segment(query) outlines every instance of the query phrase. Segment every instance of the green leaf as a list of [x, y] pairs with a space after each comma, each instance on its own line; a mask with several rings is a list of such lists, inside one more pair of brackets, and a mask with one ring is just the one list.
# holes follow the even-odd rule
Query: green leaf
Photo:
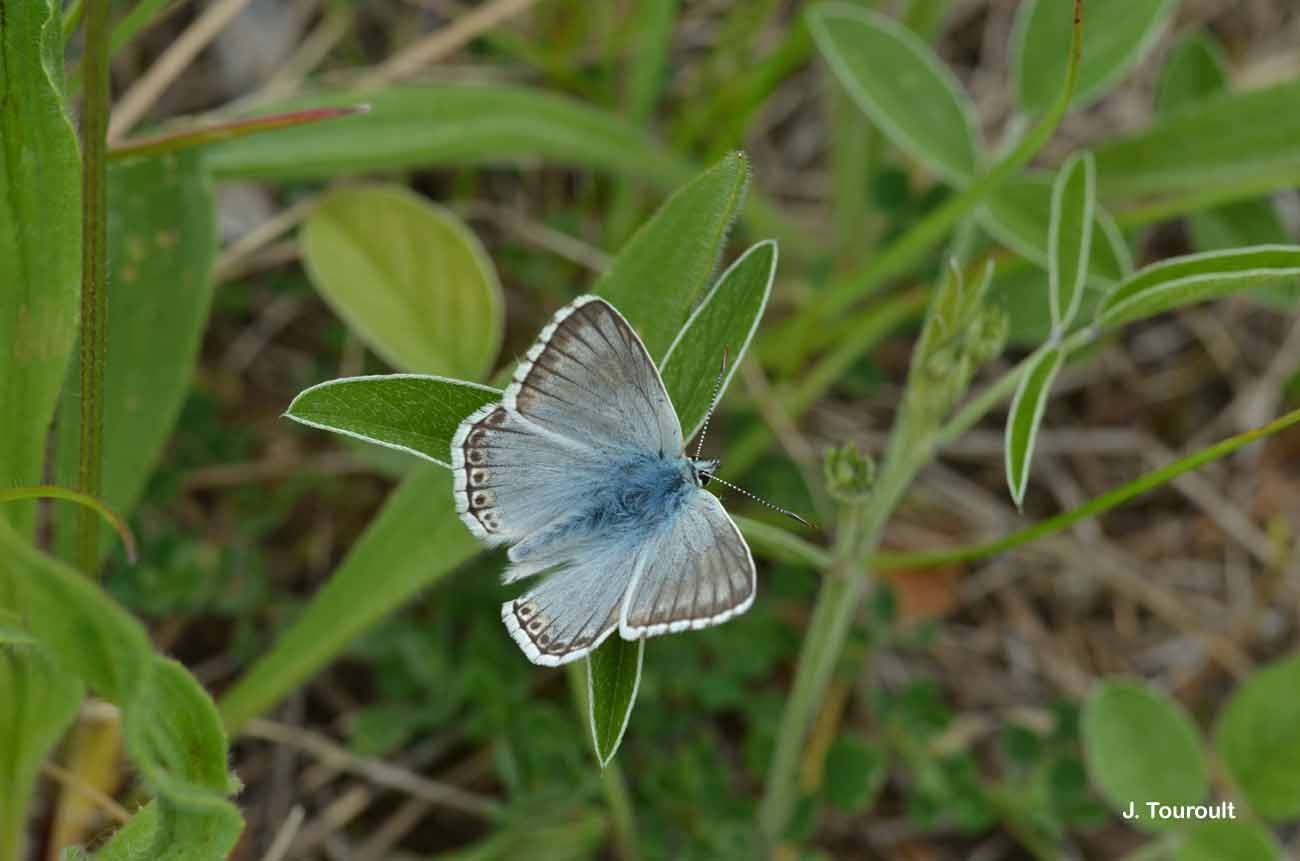
[[1187, 33], [1178, 40], [1165, 62], [1155, 89], [1155, 107], [1157, 114], [1164, 114], [1183, 109], [1202, 101], [1207, 97], [1224, 91], [1229, 83], [1226, 62], [1222, 49], [1217, 41], [1203, 31], [1195, 30]]
[[1254, 197], [1274, 187], [1291, 186], [1300, 170], [1300, 112], [1294, 109], [1300, 101], [1300, 79], [1269, 88], [1239, 93], [1226, 93], [1208, 98], [1194, 106], [1160, 118], [1144, 131], [1110, 140], [1096, 148], [1099, 195], [1104, 200], [1127, 200], [1150, 195], [1200, 192], [1209, 187], [1230, 191], [1237, 186], [1242, 198]]
[[535, 163], [538, 159], [629, 174], [668, 187], [689, 175], [690, 167], [670, 150], [651, 139], [640, 128], [613, 115], [570, 98], [535, 89], [492, 84], [439, 84], [395, 87], [362, 93], [344, 92], [266, 108], [268, 113], [328, 106], [343, 107], [363, 101], [370, 105], [370, 113], [216, 144], [207, 150], [209, 162], [218, 176], [288, 180], [319, 179], [346, 174], [443, 166]]
[[277, 636], [272, 647], [221, 698], [219, 706], [228, 730], [234, 733], [250, 719], [266, 711], [337, 656], [353, 639], [420, 591], [443, 579], [458, 565], [482, 549], [457, 518], [454, 508], [451, 475], [447, 470], [431, 465], [415, 470], [396, 488], [329, 580], [287, 630]]
[[1199, 732], [1182, 706], [1138, 681], [1117, 679], [1099, 682], [1090, 695], [1082, 713], [1081, 732], [1088, 771], [1106, 801], [1117, 810], [1126, 811], [1131, 801], [1135, 806], [1135, 825], [1151, 832], [1175, 827], [1176, 822], [1150, 819], [1144, 804], [1152, 801], [1168, 805], [1201, 803], [1208, 791], [1207, 771]]
[[1295, 694], [1300, 688], [1300, 655], [1294, 655], [1256, 670], [1235, 692], [1220, 715], [1214, 735], [1214, 745], [1230, 776], [1241, 790], [1255, 813], [1271, 821], [1287, 821], [1300, 816], [1300, 699]]
[[0, 595], [9, 595], [25, 626], [63, 669], [121, 708], [130, 759], [158, 796], [159, 822], [157, 837], [140, 858], [210, 859], [226, 857], [242, 827], [242, 819], [227, 798], [236, 785], [227, 772], [228, 748], [213, 705], [201, 688], [179, 664], [154, 654], [143, 626], [109, 598], [99, 586], [66, 565], [32, 548], [8, 525], [0, 521]]
[[1010, 408], [1005, 436], [1005, 460], [1007, 481], [1012, 498], [1018, 509], [1022, 507], [1038, 430], [1045, 410], [1051, 387], [1063, 361], [1064, 353], [1060, 347], [1052, 346], [1042, 351], [1022, 375]]
[[587, 663], [587, 678], [590, 726], [596, 753], [602, 768], [606, 767], [617, 751], [630, 718], [640, 681], [645, 645], [645, 640], [626, 641], [616, 632], [589, 656]]
[[1172, 854], [1173, 861], [1282, 861], [1284, 856], [1272, 834], [1265, 829], [1253, 823], [1240, 821], [1202, 821], [1190, 825], [1177, 838], [1177, 844]]
[[1091, 248], [1095, 199], [1095, 163], [1091, 154], [1086, 152], [1069, 159], [1059, 173], [1053, 189], [1048, 245], [1049, 295], [1054, 331], [1059, 334], [1065, 333], [1077, 314], [1082, 300]]
[[674, 193], [630, 239], [610, 268], [596, 283], [594, 290], [621, 311], [640, 334], [654, 361], [660, 362], [710, 280], [722, 252], [730, 228], [740, 212], [749, 182], [749, 161], [744, 154], [736, 151]]
[[1110, 328], [1176, 308], [1225, 296], [1249, 286], [1271, 283], [1291, 283], [1300, 273], [1300, 246], [1258, 246], [1169, 258], [1144, 268], [1119, 285], [1100, 306], [1096, 321], [1099, 326]]
[[[980, 223], [995, 239], [1044, 269], [1048, 268], [1048, 232], [1043, 228], [1051, 222], [1053, 190], [1059, 177], [1051, 172], [1034, 170], [1006, 181], [985, 200], [978, 213]], [[1090, 257], [1088, 267], [1088, 283], [1101, 287], [1109, 287], [1132, 271], [1132, 261], [1128, 248], [1119, 229], [1109, 214], [1099, 206], [1095, 206]]]
[[[194, 152], [160, 158], [137, 160], [111, 165], [107, 174], [109, 274], [108, 312], [106, 326], [108, 361], [105, 369], [102, 501], [123, 518], [130, 515], [169, 438], [190, 386], [213, 291], [211, 272], [217, 249], [217, 224], [211, 185]], [[69, 375], [61, 415], [58, 455], [60, 480], [68, 486], [76, 485], [78, 375], [75, 366]], [[75, 545], [78, 511], [64, 506], [57, 515], [59, 545], [68, 559]], [[117, 538], [105, 531], [101, 536], [101, 556], [112, 547]]]
[[827, 800], [833, 805], [848, 813], [861, 813], [870, 809], [888, 776], [885, 754], [880, 747], [858, 733], [841, 733], [835, 740], [826, 754], [823, 779], [823, 791]]
[[[1120, 81], [1148, 53], [1178, 5], [1178, 0], [1087, 0], [1083, 4], [1083, 48], [1077, 84], [1070, 104], [1077, 106], [1095, 101]], [[1028, 0], [1020, 6], [1012, 35], [1011, 60], [1018, 100], [1023, 110], [1034, 114], [1046, 111], [1058, 94], [1066, 75], [1068, 37], [1074, 13], [1074, 4], [1065, 0]]]
[[224, 811], [199, 812], [171, 807], [156, 799], [138, 810], [130, 820], [118, 829], [104, 846], [92, 854], [79, 847], [66, 848], [60, 855], [61, 861], [176, 861], [215, 861], [227, 858], [237, 842], [242, 828], [242, 821], [233, 806]]
[[342, 188], [329, 193], [309, 217], [303, 229], [303, 260], [313, 283], [340, 316], [388, 363], [402, 370], [478, 380], [490, 370], [500, 346], [503, 327], [503, 300], [494, 267], [474, 235], [456, 216], [398, 185]]
[[42, 649], [9, 644], [15, 641], [0, 634], [0, 797], [5, 800], [0, 806], [0, 858], [28, 858], [23, 844], [27, 829], [28, 808], [41, 765], [77, 715], [83, 695], [83, 688], [76, 678], [61, 670]]
[[719, 394], [724, 391], [739, 367], [758, 327], [769, 297], [777, 265], [777, 245], [768, 239], [751, 247], [722, 275], [682, 328], [662, 361], [662, 376], [682, 426], [684, 439], [689, 440], [697, 434], [712, 404], [717, 377], [724, 356], [730, 356]]
[[[973, 180], [980, 164], [980, 150], [970, 101], [949, 69], [918, 36], [884, 15], [843, 3], [826, 3], [813, 6], [807, 14], [808, 25], [824, 58], [851, 97], [896, 146], [925, 163], [928, 168], [955, 185], [964, 186]], [[1068, 41], [1069, 26], [1060, 31]]]
[[449, 468], [450, 443], [461, 421], [483, 405], [499, 400], [503, 394], [499, 390], [457, 380], [429, 376], [399, 374], [335, 379], [306, 389], [296, 397], [285, 412], [285, 416], [306, 425], [409, 453]]
[[[34, 485], [42, 483], [46, 437], [76, 334], [80, 264], [80, 163], [76, 135], [61, 102], [62, 67], [61, 4], [45, 0], [0, 0], [0, 153], [0, 416], [4, 416], [4, 432], [0, 434], [0, 481], [7, 485]], [[31, 527], [36, 506], [25, 503], [7, 508], [2, 515], [26, 534]]]

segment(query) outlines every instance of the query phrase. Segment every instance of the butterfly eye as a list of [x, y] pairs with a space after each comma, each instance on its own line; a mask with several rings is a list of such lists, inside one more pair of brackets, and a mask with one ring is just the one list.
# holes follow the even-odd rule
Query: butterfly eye
[[712, 474], [705, 472], [698, 472], [697, 476], [701, 487], [707, 487], [712, 479], [713, 478]]

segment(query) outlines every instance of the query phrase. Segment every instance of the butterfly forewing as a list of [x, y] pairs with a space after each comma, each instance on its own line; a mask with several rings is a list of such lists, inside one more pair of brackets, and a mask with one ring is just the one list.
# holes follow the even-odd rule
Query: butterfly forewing
[[626, 599], [620, 622], [621, 636], [632, 639], [675, 631], [701, 628], [720, 623], [748, 609], [756, 591], [756, 571], [750, 552], [737, 528], [714, 495], [698, 488], [675, 520], [647, 540], [643, 548], [644, 568]]

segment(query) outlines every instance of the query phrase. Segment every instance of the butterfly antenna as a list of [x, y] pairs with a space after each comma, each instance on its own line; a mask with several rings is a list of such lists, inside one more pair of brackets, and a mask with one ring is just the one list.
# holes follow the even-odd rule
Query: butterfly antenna
[[816, 528], [814, 524], [791, 511], [776, 505], [740, 487], [719, 478], [714, 475], [710, 477], [710, 482], [716, 482], [749, 498], [768, 508], [791, 518], [810, 528]]
[[698, 437], [695, 459], [700, 459], [704, 442], [712, 415], [717, 404], [724, 379], [729, 358], [729, 349], [724, 344], [724, 349], [721, 366], [715, 385], [709, 409]]

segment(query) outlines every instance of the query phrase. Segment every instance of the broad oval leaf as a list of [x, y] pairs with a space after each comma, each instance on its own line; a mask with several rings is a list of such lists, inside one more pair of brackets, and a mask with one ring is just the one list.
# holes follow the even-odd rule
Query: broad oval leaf
[[980, 152], [971, 103], [952, 73], [917, 35], [888, 17], [847, 4], [831, 3], [815, 5], [807, 14], [808, 25], [825, 60], [854, 101], [895, 144], [949, 182], [963, 187], [970, 182], [979, 168]]
[[1215, 748], [1236, 785], [1240, 788], [1255, 813], [1272, 821], [1290, 820], [1300, 816], [1300, 698], [1295, 694], [1300, 688], [1300, 655], [1294, 655], [1257, 670], [1237, 689], [1220, 715], [1214, 735]]
[[1195, 105], [1160, 118], [1143, 131], [1114, 139], [1096, 147], [1099, 196], [1104, 200], [1128, 200], [1147, 195], [1195, 194], [1209, 187], [1227, 190], [1240, 189], [1240, 198], [1256, 197], [1270, 187], [1292, 187], [1300, 170], [1300, 112], [1294, 109], [1300, 102], [1300, 79], [1264, 89], [1217, 94]]
[[328, 194], [307, 220], [302, 236], [304, 264], [313, 283], [341, 317], [385, 360], [401, 370], [476, 379], [486, 375], [497, 355], [503, 332], [503, 300], [494, 267], [476, 237], [456, 216], [398, 185], [342, 188]]
[[1098, 325], [1109, 328], [1176, 308], [1225, 296], [1249, 286], [1293, 282], [1300, 274], [1300, 246], [1258, 246], [1169, 258], [1144, 268], [1119, 285], [1105, 300], [1099, 308], [1096, 321]]
[[275, 641], [273, 646], [220, 698], [219, 707], [228, 731], [234, 733], [249, 720], [266, 711], [340, 653], [352, 640], [421, 590], [438, 581], [482, 549], [455, 515], [450, 471], [430, 464], [412, 471], [390, 495], [385, 504], [302, 614]]
[[1095, 163], [1091, 154], [1085, 152], [1068, 160], [1059, 173], [1053, 188], [1048, 243], [1049, 298], [1054, 332], [1061, 333], [1067, 331], [1078, 312], [1082, 299], [1091, 251], [1095, 200]]
[[1063, 350], [1057, 346], [1051, 346], [1038, 353], [1022, 374], [1010, 408], [1005, 435], [1005, 470], [1010, 494], [1017, 507], [1021, 509], [1026, 488], [1037, 435], [1054, 380], [1061, 366], [1064, 356]]
[[1091, 693], [1081, 716], [1081, 733], [1088, 770], [1104, 799], [1116, 810], [1126, 811], [1130, 802], [1136, 803], [1134, 825], [1149, 831], [1162, 831], [1178, 825], [1175, 821], [1150, 819], [1143, 802], [1154, 801], [1164, 804], [1198, 804], [1206, 797], [1208, 790], [1207, 770], [1199, 732], [1185, 710], [1177, 703], [1136, 680], [1117, 679], [1100, 681]]
[[[1095, 101], [1121, 80], [1148, 52], [1176, 9], [1179, 0], [1087, 0], [1083, 4], [1083, 42], [1081, 59], [1072, 104], [1076, 106]], [[1012, 37], [1012, 66], [1018, 100], [1023, 110], [1033, 113], [1045, 112], [1056, 98], [1065, 80], [1069, 40], [1075, 5], [1069, 0], [1027, 0], [1020, 6]]]
[[594, 292], [611, 301], [638, 331], [653, 359], [659, 364], [713, 275], [732, 224], [740, 213], [749, 184], [749, 159], [741, 152], [733, 152], [673, 194], [628, 241], [609, 270], [595, 283]]
[[776, 242], [769, 240], [754, 245], [728, 268], [681, 329], [662, 363], [662, 376], [682, 426], [684, 439], [689, 440], [698, 433], [714, 400], [715, 387], [724, 356], [728, 363], [717, 396], [724, 392], [743, 360], [760, 322], [770, 294], [778, 258]]
[[[1001, 243], [1044, 269], [1048, 267], [1048, 232], [1044, 228], [1051, 220], [1053, 189], [1058, 176], [1050, 172], [1034, 170], [1003, 182], [984, 202], [977, 214], [982, 227]], [[1121, 232], [1111, 216], [1099, 205], [1095, 205], [1087, 283], [1096, 287], [1110, 287], [1132, 271], [1131, 255]]]
[[399, 374], [335, 379], [306, 389], [297, 396], [285, 412], [285, 416], [303, 424], [412, 454], [450, 469], [450, 443], [461, 421], [481, 406], [499, 400], [503, 394], [499, 390], [463, 381], [431, 376]]
[[1172, 852], [1172, 861], [1282, 861], [1284, 856], [1273, 835], [1267, 830], [1252, 822], [1223, 820], [1194, 822], [1175, 837], [1176, 845]]
[[587, 659], [587, 688], [590, 725], [595, 751], [602, 768], [606, 767], [617, 751], [630, 718], [639, 686], [645, 648], [645, 639], [631, 641], [625, 640], [615, 632]]
[[364, 100], [370, 107], [369, 113], [217, 143], [206, 150], [213, 172], [224, 177], [291, 179], [316, 179], [348, 174], [435, 166], [536, 163], [539, 159], [624, 173], [670, 186], [690, 175], [689, 165], [638, 127], [614, 115], [564, 96], [519, 86], [459, 83], [392, 87], [362, 94], [347, 92], [306, 99], [268, 109], [267, 113], [322, 107], [346, 107]]
[[[0, 142], [0, 319], [0, 412], [5, 425], [0, 435], [0, 481], [9, 486], [41, 484], [47, 435], [77, 331], [81, 239], [79, 210], [80, 192], [80, 158], [75, 130], [64, 111], [61, 93], [62, 76], [61, 3], [35, 0], [5, 4], [0, 30]], [[32, 525], [36, 505], [24, 502], [0, 514], [26, 533]]]
[[1210, 96], [1224, 91], [1229, 84], [1226, 61], [1221, 47], [1210, 35], [1195, 29], [1179, 39], [1167, 57], [1156, 85], [1154, 104], [1157, 114], [1166, 114], [1192, 106]]

